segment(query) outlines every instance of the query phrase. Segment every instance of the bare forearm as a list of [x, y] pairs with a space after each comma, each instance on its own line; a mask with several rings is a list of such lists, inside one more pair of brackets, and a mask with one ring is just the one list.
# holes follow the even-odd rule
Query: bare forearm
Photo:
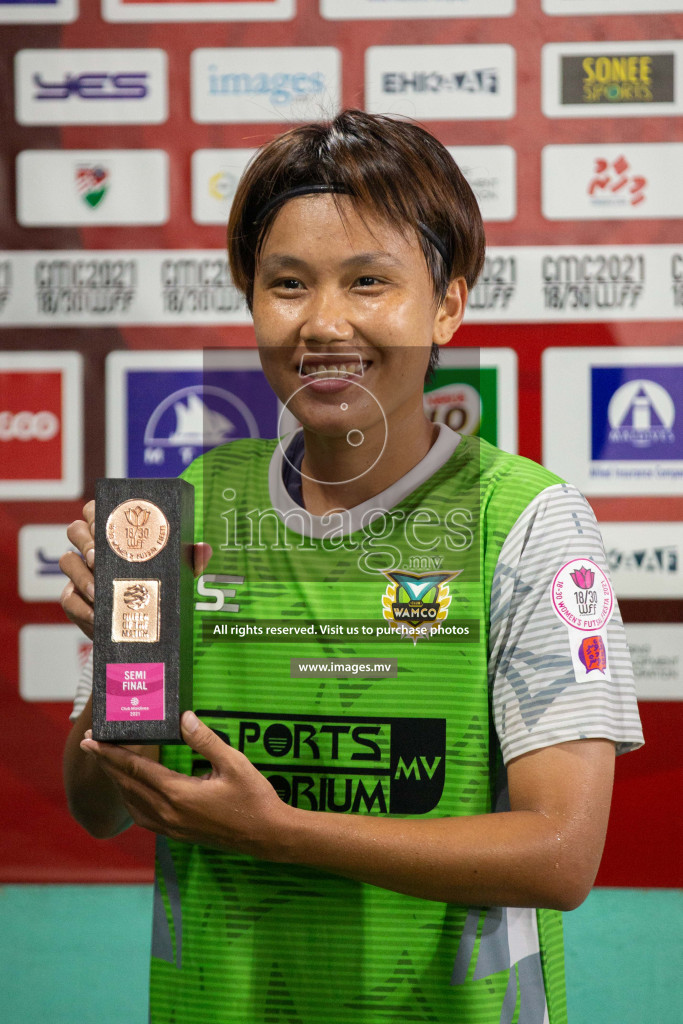
[[511, 811], [465, 817], [405, 819], [308, 811], [287, 805], [279, 799], [272, 785], [248, 760], [188, 711], [180, 719], [184, 741], [213, 766], [207, 775], [189, 777], [143, 761], [120, 747], [87, 740], [83, 743], [94, 759], [106, 764], [125, 794], [135, 820], [153, 831], [175, 839], [243, 853], [265, 860], [307, 866], [425, 899], [471, 905], [544, 906], [570, 910], [585, 898], [594, 880], [604, 843], [614, 768], [614, 743], [604, 739], [572, 741], [520, 755], [506, 766]]
[[574, 880], [582, 867], [570, 863], [558, 827], [544, 815], [530, 810], [468, 817], [420, 820], [351, 815], [334, 815], [300, 811], [294, 821], [283, 859], [426, 899], [469, 905], [546, 906], [568, 909], [578, 904], [585, 894]]
[[64, 783], [70, 812], [76, 821], [96, 838], [109, 838], [121, 832], [131, 824], [131, 819], [116, 786], [98, 763], [82, 751], [79, 745], [87, 729], [92, 729], [91, 697], [82, 714], [73, 726], [66, 743], [63, 764]]
[[468, 905], [544, 906], [570, 910], [586, 898], [597, 872], [605, 839], [614, 765], [613, 743], [599, 739], [564, 743], [520, 757], [508, 766], [509, 793], [513, 811], [473, 816], [429, 819], [333, 814], [292, 809], [278, 840], [277, 860], [303, 864], [418, 897]]

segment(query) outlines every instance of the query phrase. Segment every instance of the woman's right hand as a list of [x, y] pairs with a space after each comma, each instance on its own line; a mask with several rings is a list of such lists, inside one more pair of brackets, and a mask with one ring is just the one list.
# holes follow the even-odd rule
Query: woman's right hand
[[61, 556], [59, 563], [61, 571], [69, 578], [61, 594], [61, 605], [67, 617], [79, 627], [90, 640], [93, 636], [94, 605], [94, 579], [93, 572], [95, 552], [94, 536], [95, 504], [94, 500], [87, 503], [83, 509], [83, 519], [72, 522], [67, 529], [67, 538], [78, 551], [70, 550]]

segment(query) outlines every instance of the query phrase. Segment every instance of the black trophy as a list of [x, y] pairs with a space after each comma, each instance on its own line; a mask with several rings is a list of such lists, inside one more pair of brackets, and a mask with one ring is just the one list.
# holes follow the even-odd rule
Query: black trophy
[[95, 557], [95, 600], [93, 686], [93, 736], [95, 740], [139, 744], [182, 743], [179, 720], [183, 711], [192, 707], [192, 658], [194, 487], [181, 479], [101, 479], [96, 482]]

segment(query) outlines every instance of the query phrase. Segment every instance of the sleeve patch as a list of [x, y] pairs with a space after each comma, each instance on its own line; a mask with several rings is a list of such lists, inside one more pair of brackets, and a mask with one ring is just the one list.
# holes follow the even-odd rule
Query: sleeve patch
[[555, 575], [551, 588], [551, 599], [554, 612], [572, 631], [596, 634], [610, 621], [614, 606], [614, 600], [611, 584], [602, 569], [589, 558], [571, 560], [563, 565]]

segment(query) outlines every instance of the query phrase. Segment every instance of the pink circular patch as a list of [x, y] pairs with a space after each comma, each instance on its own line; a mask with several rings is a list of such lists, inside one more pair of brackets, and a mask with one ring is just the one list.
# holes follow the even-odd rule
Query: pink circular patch
[[600, 630], [610, 619], [613, 611], [614, 601], [612, 587], [604, 572], [596, 563], [589, 559], [574, 559], [561, 567], [554, 577], [551, 589], [551, 597], [554, 611], [559, 618], [572, 628], [586, 632]]

